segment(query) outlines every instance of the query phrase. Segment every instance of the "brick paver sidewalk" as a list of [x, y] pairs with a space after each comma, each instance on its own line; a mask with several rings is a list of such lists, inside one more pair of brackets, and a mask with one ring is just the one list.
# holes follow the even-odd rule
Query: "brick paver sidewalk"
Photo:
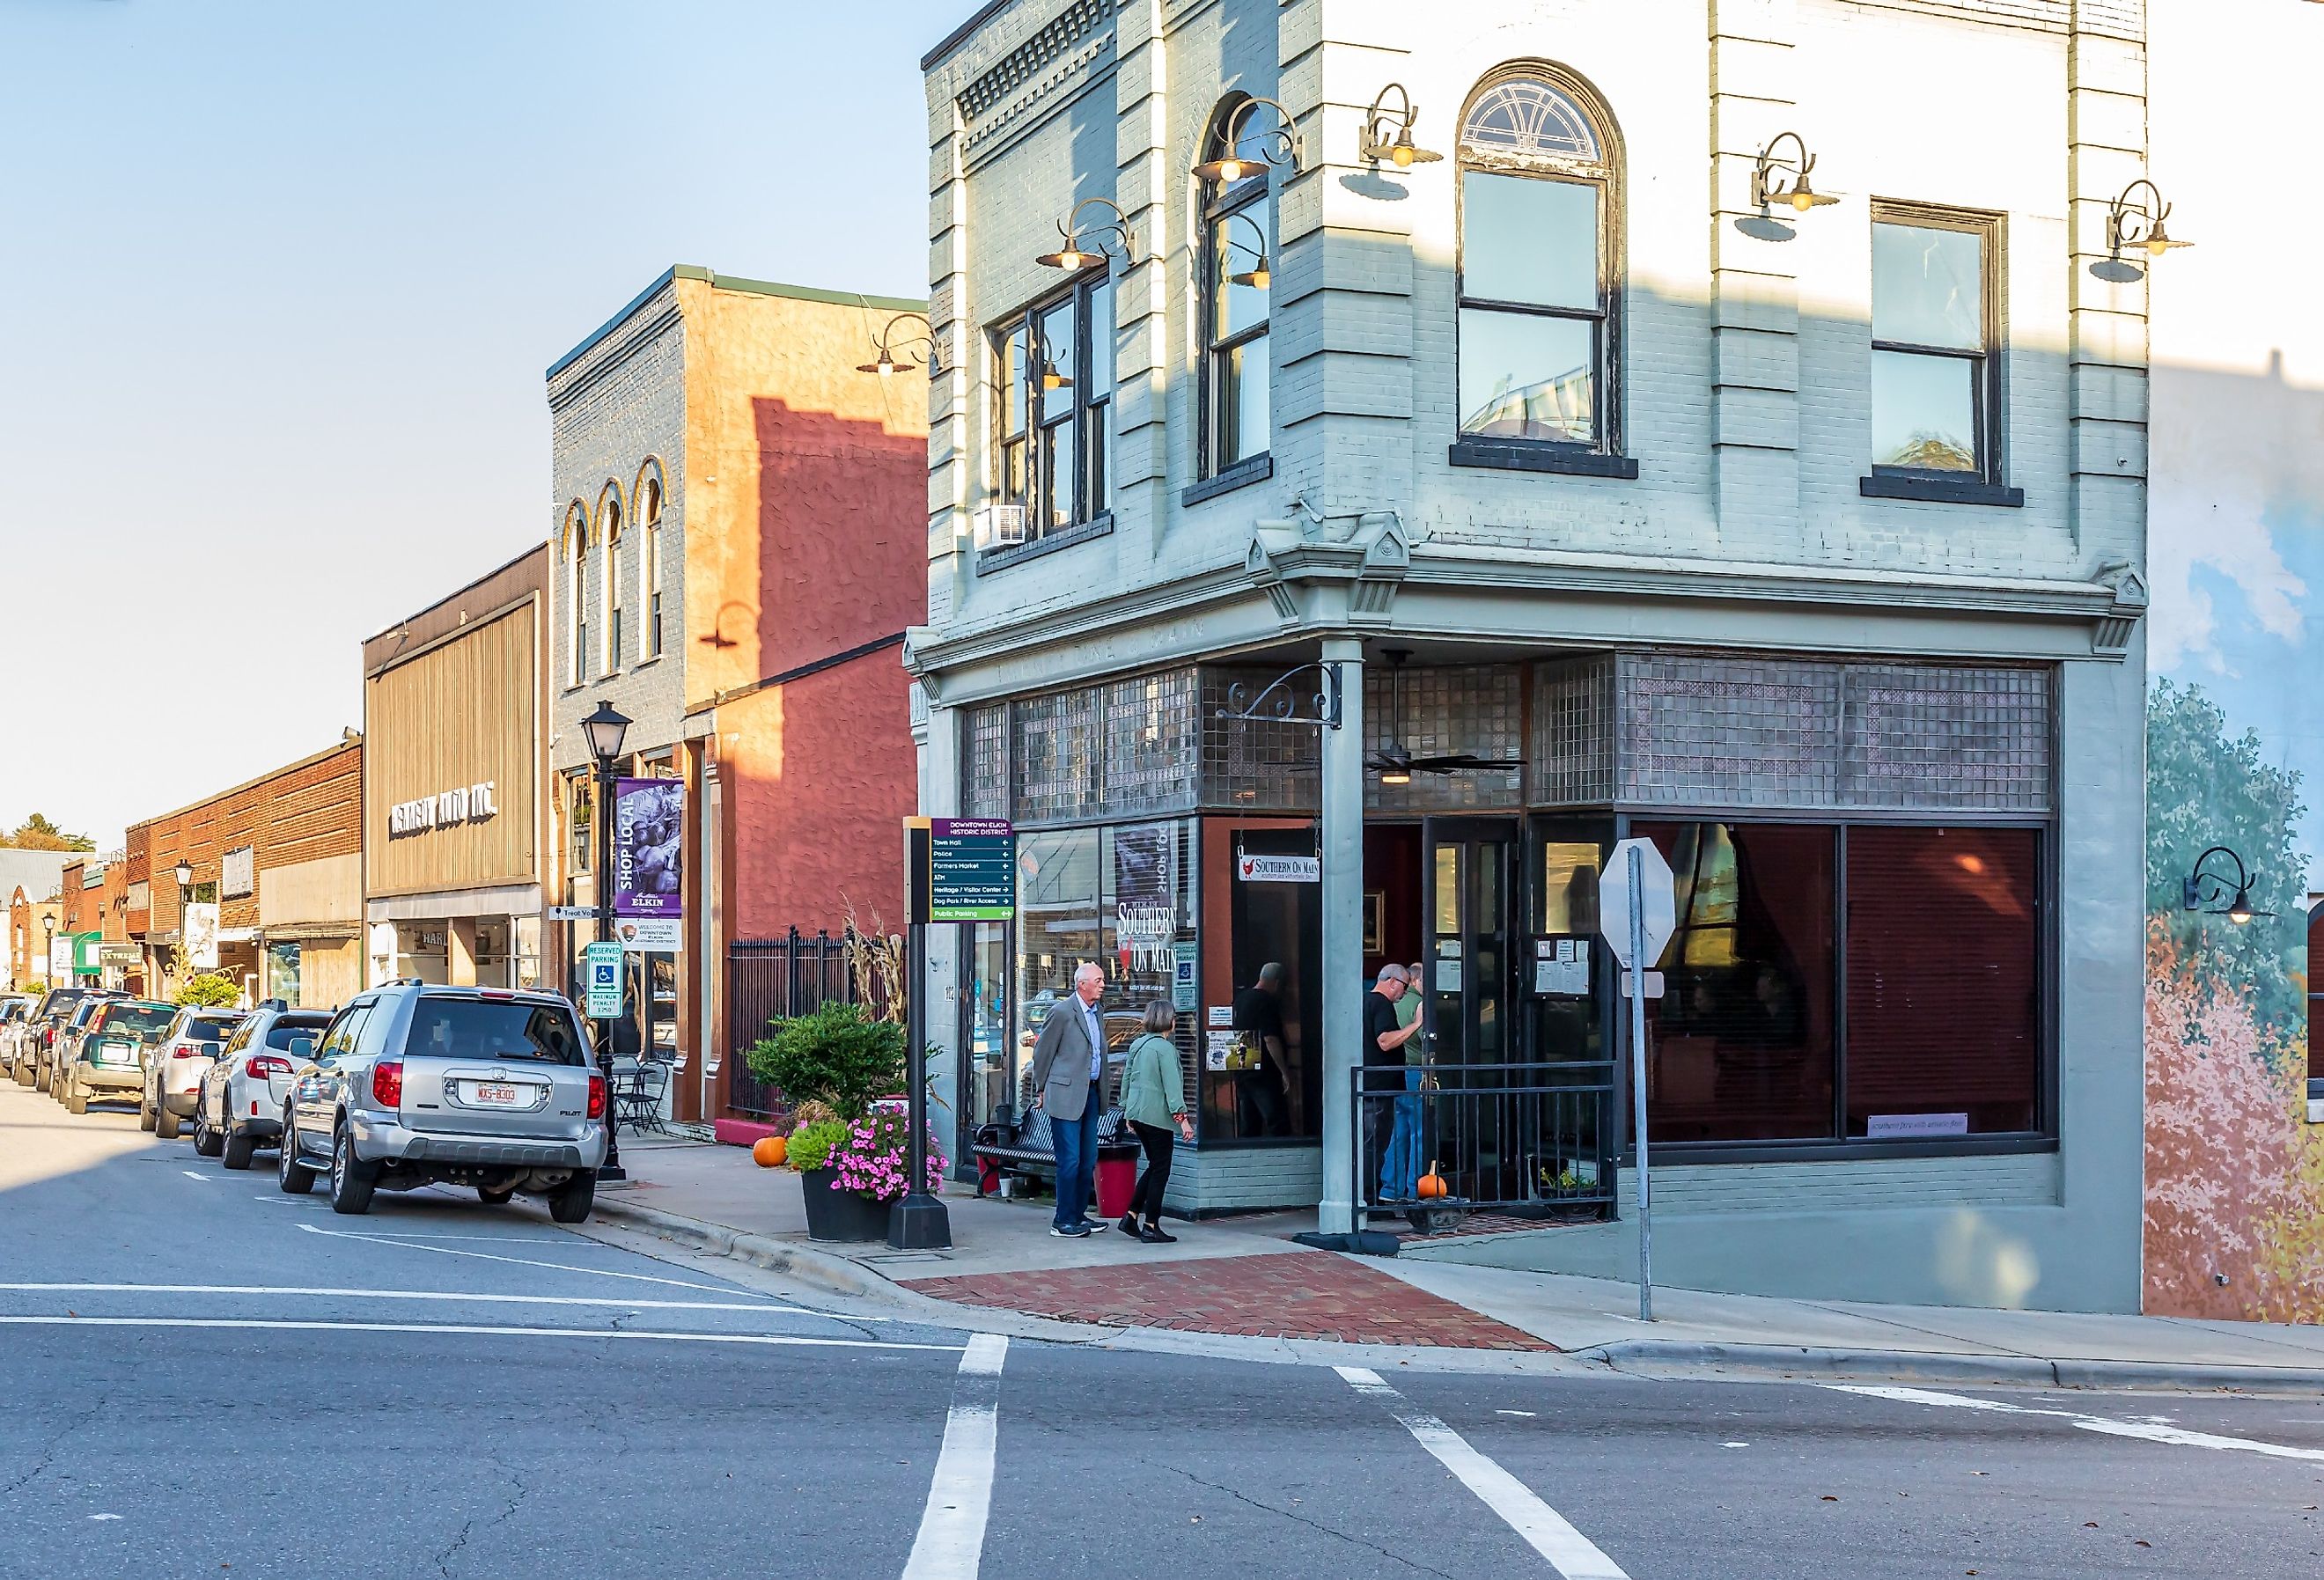
[[1253, 1336], [1333, 1340], [1354, 1343], [1551, 1352], [1555, 1346], [1350, 1260], [1326, 1252], [1296, 1252], [907, 1280], [906, 1287], [939, 1299], [1100, 1326], [1152, 1327]]

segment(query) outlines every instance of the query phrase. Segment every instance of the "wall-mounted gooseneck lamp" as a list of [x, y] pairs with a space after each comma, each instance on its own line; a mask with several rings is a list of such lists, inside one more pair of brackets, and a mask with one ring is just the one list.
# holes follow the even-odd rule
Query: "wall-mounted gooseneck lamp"
[[[1135, 233], [1123, 210], [1112, 199], [1093, 196], [1076, 204], [1066, 219], [1057, 223], [1064, 245], [1056, 251], [1038, 256], [1037, 263], [1076, 273], [1105, 261], [1117, 248], [1126, 259], [1134, 254], [1137, 245]], [[1081, 219], [1084, 210], [1095, 206], [1110, 212], [1112, 218], [1084, 227]], [[1094, 245], [1084, 245], [1084, 236], [1094, 237]]]
[[2109, 258], [2092, 267], [2103, 278], [2138, 278], [2143, 271], [2123, 258], [2126, 250], [2143, 250], [2151, 260], [2159, 260], [2170, 250], [2193, 245], [2169, 234], [2166, 220], [2172, 208], [2151, 180], [2143, 178], [2132, 182], [2109, 205], [2107, 226]]
[[[1786, 131], [1771, 139], [1758, 153], [1752, 178], [1751, 199], [1763, 219], [1770, 217], [1771, 206], [1781, 203], [1803, 215], [1817, 207], [1837, 204], [1840, 199], [1814, 191], [1810, 176], [1816, 161], [1797, 133]], [[1780, 152], [1787, 142], [1796, 154]]]
[[[1268, 165], [1286, 164], [1295, 175], [1300, 172], [1304, 143], [1289, 113], [1277, 100], [1255, 97], [1240, 102], [1230, 113], [1219, 136], [1223, 151], [1218, 157], [1206, 159], [1194, 167], [1193, 174], [1201, 180], [1230, 186]], [[1253, 111], [1263, 105], [1276, 111], [1277, 124], [1254, 134], [1242, 129]], [[1259, 144], [1256, 158], [1244, 155], [1242, 143], [1255, 139]]]
[[1238, 250], [1252, 254], [1254, 260], [1249, 268], [1239, 271], [1231, 270], [1227, 276], [1229, 283], [1265, 291], [1271, 285], [1271, 268], [1266, 246], [1266, 235], [1249, 214], [1240, 211], [1230, 217], [1249, 226], [1259, 239], [1257, 247], [1230, 239], [1230, 251]]
[[[2238, 927], [2262, 916], [2273, 916], [2273, 912], [2255, 910], [2250, 898], [2251, 876], [2239, 855], [2227, 846], [2213, 846], [2200, 855], [2183, 883], [2183, 909], [2206, 914], [2223, 915]], [[2232, 882], [2225, 873], [2216, 870], [2211, 858], [2218, 856], [2233, 864]]]
[[[856, 366], [859, 372], [875, 374], [885, 379], [900, 371], [914, 371], [923, 365], [908, 356], [914, 349], [925, 349], [927, 369], [932, 374], [942, 372], [932, 328], [927, 317], [916, 312], [904, 312], [894, 316], [876, 337], [874, 361]], [[899, 338], [899, 328], [914, 325]]]
[[[1407, 89], [1400, 83], [1392, 82], [1382, 89], [1367, 111], [1359, 157], [1376, 164], [1384, 161], [1403, 171], [1416, 164], [1440, 162], [1443, 155], [1415, 145], [1412, 134], [1417, 112]], [[1387, 102], [1391, 93], [1397, 96], [1400, 107], [1390, 109]]]

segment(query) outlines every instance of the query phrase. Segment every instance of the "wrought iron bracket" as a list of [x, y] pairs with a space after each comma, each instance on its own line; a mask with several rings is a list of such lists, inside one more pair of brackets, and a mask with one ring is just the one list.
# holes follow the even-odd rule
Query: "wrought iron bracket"
[[[1216, 716], [1221, 721], [1278, 723], [1333, 729], [1342, 728], [1341, 682], [1338, 664], [1318, 661], [1294, 667], [1252, 696], [1241, 681], [1230, 686], [1225, 705], [1219, 708]], [[1312, 716], [1298, 712], [1303, 698], [1292, 684], [1295, 679], [1311, 670], [1318, 672], [1320, 689], [1304, 698], [1314, 709]]]

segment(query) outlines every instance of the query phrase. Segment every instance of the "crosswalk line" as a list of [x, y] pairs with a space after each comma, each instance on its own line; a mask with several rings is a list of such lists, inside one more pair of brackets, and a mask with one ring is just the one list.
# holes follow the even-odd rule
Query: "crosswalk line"
[[920, 1525], [904, 1572], [904, 1580], [974, 1580], [978, 1575], [993, 1483], [1000, 1381], [1008, 1347], [1006, 1336], [982, 1333], [970, 1337], [961, 1358], [941, 1448]]

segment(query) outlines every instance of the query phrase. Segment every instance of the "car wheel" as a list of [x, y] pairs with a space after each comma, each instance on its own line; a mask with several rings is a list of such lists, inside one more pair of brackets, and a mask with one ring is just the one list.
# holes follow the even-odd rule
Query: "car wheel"
[[36, 1072], [33, 1083], [36, 1092], [46, 1093], [51, 1090], [51, 1084], [47, 1067], [43, 1064]]
[[230, 1123], [223, 1138], [221, 1159], [223, 1168], [233, 1170], [245, 1170], [249, 1169], [255, 1148], [255, 1141], [246, 1132], [233, 1128]]
[[578, 1224], [586, 1221], [594, 1206], [595, 1171], [583, 1171], [576, 1174], [564, 1185], [549, 1193], [548, 1199], [553, 1222], [564, 1224]]
[[316, 1181], [315, 1171], [302, 1163], [300, 1159], [295, 1120], [291, 1112], [286, 1107], [282, 1119], [282, 1132], [278, 1160], [278, 1187], [284, 1194], [305, 1195], [310, 1193]]
[[515, 1193], [513, 1187], [499, 1188], [478, 1187], [478, 1194], [481, 1201], [485, 1205], [494, 1206], [504, 1206], [512, 1200]]
[[198, 1106], [194, 1120], [193, 1149], [199, 1157], [213, 1158], [217, 1157], [222, 1148], [222, 1139], [208, 1122], [207, 1110]]
[[176, 1140], [181, 1132], [180, 1118], [162, 1105], [157, 1105], [153, 1128], [157, 1137], [165, 1140]]
[[142, 1132], [151, 1132], [156, 1131], [158, 1123], [158, 1112], [156, 1108], [148, 1104], [142, 1091], [139, 1107], [139, 1127]]
[[330, 1200], [333, 1212], [347, 1215], [359, 1215], [367, 1212], [373, 1194], [375, 1171], [355, 1156], [350, 1131], [343, 1123], [334, 1133], [330, 1176]]
[[77, 1116], [86, 1115], [88, 1104], [88, 1097], [79, 1087], [77, 1079], [68, 1082], [63, 1090], [63, 1102], [69, 1113]]

